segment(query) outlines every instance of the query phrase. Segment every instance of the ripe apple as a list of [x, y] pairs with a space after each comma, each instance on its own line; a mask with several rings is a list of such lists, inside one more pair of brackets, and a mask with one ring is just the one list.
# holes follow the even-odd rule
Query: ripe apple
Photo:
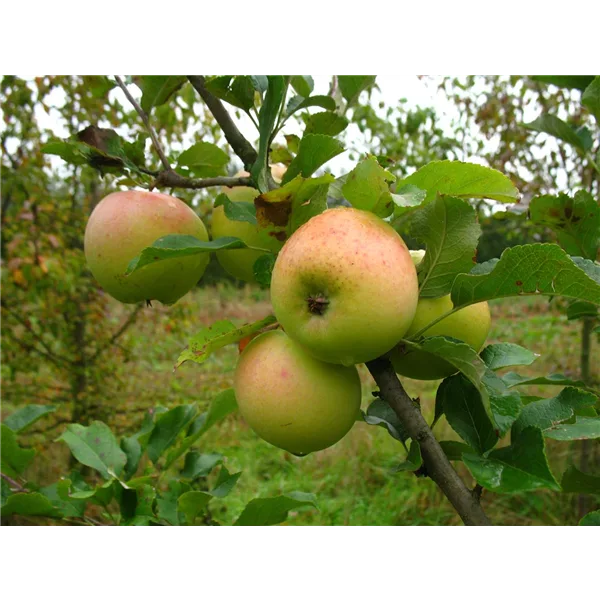
[[407, 331], [414, 317], [418, 298], [418, 285], [415, 267], [404, 241], [391, 226], [372, 213], [352, 208], [340, 207], [328, 210], [310, 219], [289, 238], [278, 256], [272, 273], [271, 300], [276, 317], [290, 337], [302, 345], [313, 355], [323, 361], [348, 365], [370, 361], [390, 351]]
[[[258, 227], [246, 222], [229, 220], [225, 214], [223, 206], [219, 206], [213, 210], [212, 219], [212, 239], [230, 236], [239, 238], [248, 245], [278, 253], [284, 242]], [[236, 250], [220, 250], [216, 252], [217, 259], [225, 271], [234, 277], [247, 282], [255, 282], [253, 267], [255, 262], [265, 252], [249, 249], [238, 249]], [[222, 189], [232, 202], [253, 202], [260, 192], [256, 189], [249, 187], [238, 187], [230, 188], [226, 187]], [[286, 168], [280, 165], [274, 165], [271, 172], [276, 182], [280, 183]], [[250, 176], [246, 171], [240, 171], [235, 177]]]
[[247, 424], [263, 439], [273, 445], [297, 455], [303, 455], [329, 447], [345, 436], [352, 427], [359, 413], [361, 398], [361, 385], [356, 367], [328, 364], [314, 358], [281, 330], [272, 330], [264, 333], [253, 339], [240, 356], [234, 376], [234, 388], [240, 412]]
[[[491, 322], [489, 307], [487, 302], [481, 302], [466, 307], [438, 322], [425, 332], [424, 336], [449, 336], [465, 342], [478, 352], [482, 347], [489, 333]], [[455, 367], [443, 359], [421, 351], [407, 351], [400, 345], [392, 351], [390, 358], [397, 373], [409, 378], [424, 380], [442, 379], [458, 372]], [[453, 304], [450, 295], [437, 298], [423, 298], [419, 299], [415, 317], [410, 327], [406, 333], [407, 337], [417, 332], [427, 325], [453, 308]]]
[[203, 241], [208, 241], [208, 233], [203, 223], [193, 210], [180, 200], [169, 195], [144, 191], [131, 190], [112, 193], [105, 197], [94, 209], [87, 223], [84, 240], [84, 247], [87, 263], [94, 277], [106, 292], [123, 303], [135, 303], [145, 300], [157, 300], [165, 304], [173, 304], [197, 284], [204, 272], [209, 260], [208, 253], [163, 261], [147, 266], [128, 276], [124, 275], [130, 261], [159, 238], [169, 234], [182, 234], [191, 235]]

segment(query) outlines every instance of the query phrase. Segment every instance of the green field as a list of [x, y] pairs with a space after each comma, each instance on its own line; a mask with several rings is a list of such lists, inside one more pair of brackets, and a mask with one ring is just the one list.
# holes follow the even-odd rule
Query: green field
[[[292, 515], [286, 525], [412, 525], [460, 524], [460, 519], [432, 481], [405, 472], [395, 473], [393, 467], [404, 460], [404, 449], [382, 429], [358, 421], [352, 431], [334, 447], [300, 459], [261, 441], [235, 413], [201, 439], [199, 451], [221, 453], [230, 472], [243, 472], [235, 490], [227, 498], [211, 503], [213, 517], [221, 523], [232, 523], [249, 499], [295, 491], [311, 492], [317, 495], [319, 510], [303, 509]], [[222, 318], [240, 324], [266, 316], [270, 311], [267, 291], [221, 285], [197, 290], [169, 309], [158, 306], [144, 310], [137, 323], [126, 332], [121, 344], [124, 349], [111, 382], [104, 382], [102, 395], [95, 399], [100, 411], [120, 434], [136, 429], [148, 408], [194, 402], [204, 407], [218, 392], [231, 386], [238, 353], [236, 346], [226, 347], [201, 365], [186, 363], [174, 373], [173, 364], [189, 337], [200, 328]], [[489, 342], [512, 341], [541, 354], [539, 359], [521, 373], [544, 375], [553, 371], [577, 377], [578, 362], [579, 324], [566, 321], [563, 310], [542, 298], [523, 298], [491, 303], [493, 324]], [[500, 496], [484, 492], [483, 507], [495, 524], [532, 525], [577, 524], [576, 499], [567, 495], [541, 492], [524, 495]], [[47, 431], [49, 421], [40, 421], [22, 441], [26, 444], [44, 451], [31, 468], [43, 482], [52, 482], [64, 469], [70, 456], [62, 444], [53, 442], [59, 435], [69, 411], [62, 409], [55, 414], [55, 427]], [[33, 381], [19, 378], [4, 382], [4, 408], [7, 413], [24, 402], [60, 402], [63, 383], [52, 380], [42, 369]], [[437, 383], [405, 380], [405, 388], [414, 397], [419, 396], [425, 417], [431, 421]], [[558, 467], [576, 459], [577, 445], [549, 445], [550, 463]], [[363, 410], [369, 404], [374, 384], [364, 365], [360, 369], [363, 386]], [[113, 327], [126, 318], [126, 308], [114, 301], [107, 317]], [[439, 439], [459, 439], [442, 418], [434, 430]], [[531, 389], [532, 393], [549, 396], [556, 394], [557, 388]], [[471, 482], [468, 472], [460, 465], [460, 473]]]

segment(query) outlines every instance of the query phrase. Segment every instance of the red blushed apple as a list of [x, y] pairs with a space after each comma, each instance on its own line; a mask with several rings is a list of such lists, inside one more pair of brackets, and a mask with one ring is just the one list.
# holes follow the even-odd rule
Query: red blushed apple
[[159, 238], [171, 234], [191, 235], [203, 241], [208, 241], [207, 229], [195, 212], [180, 200], [165, 194], [131, 190], [113, 193], [107, 196], [95, 207], [86, 226], [84, 242], [85, 255], [89, 267], [96, 280], [107, 293], [123, 303], [135, 303], [146, 300], [157, 300], [165, 304], [173, 304], [196, 285], [203, 274], [209, 261], [208, 253], [161, 261], [147, 266], [125, 277], [125, 272], [130, 261]]

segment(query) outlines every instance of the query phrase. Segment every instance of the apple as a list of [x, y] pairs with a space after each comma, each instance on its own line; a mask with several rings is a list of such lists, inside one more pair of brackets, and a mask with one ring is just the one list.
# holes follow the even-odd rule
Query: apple
[[246, 423], [264, 440], [273, 445], [297, 455], [303, 455], [332, 446], [348, 433], [359, 415], [361, 396], [361, 383], [356, 367], [328, 364], [314, 358], [300, 345], [296, 343], [282, 330], [273, 330], [261, 334], [250, 342], [239, 358], [234, 377], [234, 387], [239, 410]]
[[[462, 341], [470, 345], [475, 351], [479, 352], [488, 336], [491, 324], [491, 319], [488, 302], [480, 302], [466, 307], [441, 320], [423, 334], [428, 337], [435, 336], [448, 336]], [[423, 380], [443, 379], [455, 373], [459, 370], [443, 359], [421, 351], [408, 351], [400, 345], [392, 351], [390, 358], [397, 373], [409, 378]], [[407, 337], [411, 336], [433, 321], [452, 309], [453, 305], [450, 294], [439, 298], [423, 298], [419, 300], [414, 320], [406, 333]]]
[[157, 300], [165, 304], [173, 304], [197, 284], [204, 272], [209, 260], [208, 253], [162, 261], [145, 267], [128, 276], [124, 275], [130, 261], [159, 238], [169, 234], [182, 234], [191, 235], [203, 241], [208, 241], [208, 233], [203, 223], [193, 210], [180, 200], [168, 195], [145, 191], [130, 190], [112, 193], [100, 201], [91, 214], [85, 230], [84, 249], [87, 263], [94, 277], [106, 292], [123, 303], [135, 303], [146, 300]]
[[414, 317], [418, 298], [418, 286], [416, 270], [404, 241], [391, 226], [372, 213], [352, 208], [341, 207], [328, 210], [310, 219], [290, 237], [279, 254], [273, 269], [271, 285], [271, 300], [276, 317], [290, 337], [302, 345], [315, 357], [326, 362], [349, 365], [370, 361], [390, 351], [406, 333]]
[[[230, 236], [239, 238], [250, 246], [271, 251], [275, 253], [279, 251], [282, 246], [283, 242], [259, 227], [246, 222], [229, 220], [225, 214], [223, 206], [219, 206], [213, 210], [212, 219], [212, 239]], [[220, 250], [216, 252], [217, 259], [225, 271], [236, 278], [248, 282], [255, 282], [253, 266], [257, 259], [265, 253], [259, 250], [247, 249], [237, 249], [235, 250]], [[226, 187], [222, 189], [232, 202], [247, 202], [252, 203], [260, 193], [257, 189], [249, 187], [238, 187], [230, 188]], [[271, 173], [276, 182], [280, 183], [286, 168], [280, 165], [273, 165]], [[246, 171], [240, 171], [235, 177], [250, 176]]]

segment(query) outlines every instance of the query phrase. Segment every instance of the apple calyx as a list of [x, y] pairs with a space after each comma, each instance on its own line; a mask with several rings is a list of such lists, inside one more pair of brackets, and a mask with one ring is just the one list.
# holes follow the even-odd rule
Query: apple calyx
[[324, 294], [318, 294], [313, 296], [309, 296], [307, 300], [308, 305], [308, 309], [311, 314], [318, 315], [323, 315], [325, 312], [329, 304], [329, 300], [325, 296]]

